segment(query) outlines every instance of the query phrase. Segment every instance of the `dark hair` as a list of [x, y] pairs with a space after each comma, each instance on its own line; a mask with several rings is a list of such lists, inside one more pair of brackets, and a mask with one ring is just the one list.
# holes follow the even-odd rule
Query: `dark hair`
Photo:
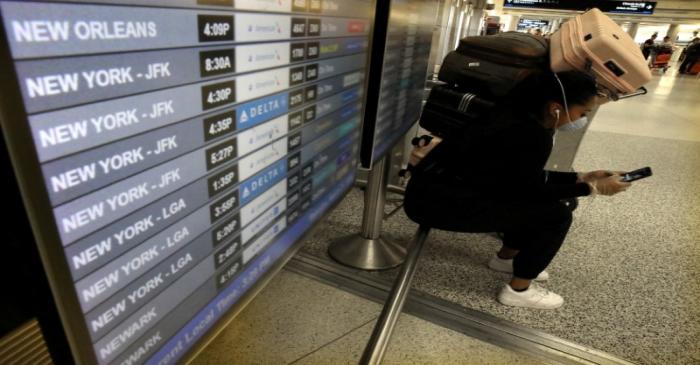
[[587, 73], [578, 71], [564, 71], [556, 74], [558, 81], [554, 73], [550, 72], [535, 73], [527, 77], [516, 86], [509, 94], [506, 98], [504, 107], [510, 107], [512, 112], [521, 113], [528, 113], [540, 117], [544, 111], [545, 107], [551, 102], [556, 102], [564, 105], [564, 98], [562, 92], [562, 85], [566, 95], [566, 102], [569, 106], [586, 104], [597, 95], [597, 90], [595, 78], [591, 75]]

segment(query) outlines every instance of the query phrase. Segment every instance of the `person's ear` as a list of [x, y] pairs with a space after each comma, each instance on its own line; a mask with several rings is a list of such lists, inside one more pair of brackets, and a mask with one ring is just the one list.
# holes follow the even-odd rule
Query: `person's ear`
[[549, 104], [549, 115], [556, 118], [558, 121], [563, 109], [563, 107], [559, 104], [554, 102]]

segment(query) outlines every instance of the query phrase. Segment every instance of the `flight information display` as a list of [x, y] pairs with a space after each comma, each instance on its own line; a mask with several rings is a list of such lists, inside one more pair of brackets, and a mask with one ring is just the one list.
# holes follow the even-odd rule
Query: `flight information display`
[[[24, 106], [3, 105], [3, 129], [8, 141], [33, 146], [29, 156], [11, 152], [18, 175], [33, 167], [42, 177], [23, 189], [48, 204], [30, 207], [51, 216], [33, 229], [43, 232], [38, 243], [45, 252], [60, 252], [51, 266], [67, 272], [49, 272], [67, 291], [55, 291], [56, 300], [70, 318], [79, 318], [80, 333], [67, 333], [77, 345], [76, 362], [102, 364], [173, 364], [181, 359], [236, 306], [240, 298], [290, 254], [299, 238], [335, 204], [353, 184], [358, 159], [374, 4], [369, 0], [188, 0], [94, 1], [0, 1], [7, 57], [3, 65], [17, 74], [15, 93]], [[423, 52], [418, 24], [396, 29], [396, 48], [407, 53], [409, 37], [415, 53]], [[413, 81], [413, 68], [400, 67], [398, 73]], [[10, 121], [6, 115], [22, 115]]]
[[533, 29], [538, 29], [543, 30], [549, 27], [549, 20], [533, 19], [520, 19], [517, 25], [517, 30], [519, 31]]
[[[370, 93], [368, 104], [378, 99], [378, 105], [367, 109], [363, 131], [364, 136], [361, 157], [362, 166], [370, 168], [373, 163], [383, 157], [414, 124], [419, 118], [422, 107], [423, 91], [427, 77], [428, 60], [430, 55], [433, 29], [438, 2], [418, 0], [391, 0], [387, 26], [385, 34], [374, 33], [375, 44], [384, 44], [383, 52], [375, 52], [383, 55], [383, 61], [378, 65], [373, 62], [373, 67], [381, 66], [381, 78], [371, 78], [379, 82], [370, 86], [370, 92], [377, 89], [378, 95]], [[377, 42], [377, 37], [384, 37], [383, 42]]]

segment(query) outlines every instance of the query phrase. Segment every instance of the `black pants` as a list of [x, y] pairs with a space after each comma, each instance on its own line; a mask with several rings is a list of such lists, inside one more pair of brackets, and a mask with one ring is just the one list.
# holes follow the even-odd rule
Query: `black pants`
[[686, 56], [679, 69], [680, 73], [686, 73], [690, 71], [690, 69], [697, 60], [698, 62], [699, 57], [693, 56], [694, 57]]
[[503, 245], [509, 248], [520, 250], [513, 263], [514, 276], [525, 279], [533, 279], [549, 265], [564, 241], [572, 222], [572, 213], [561, 201], [503, 201], [476, 197], [470, 193], [448, 188], [423, 185], [412, 180], [407, 188], [404, 207], [408, 217], [420, 224], [424, 224], [433, 228], [451, 231], [476, 233], [485, 232], [504, 232]]

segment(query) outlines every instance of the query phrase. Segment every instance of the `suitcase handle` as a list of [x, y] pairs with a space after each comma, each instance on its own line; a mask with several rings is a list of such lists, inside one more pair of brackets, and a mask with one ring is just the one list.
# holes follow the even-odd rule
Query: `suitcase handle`
[[620, 95], [617, 98], [617, 100], [620, 100], [629, 98], [641, 95], [645, 95], [649, 92], [648, 91], [645, 87], [640, 87], [638, 90], [632, 93], [631, 93]]

